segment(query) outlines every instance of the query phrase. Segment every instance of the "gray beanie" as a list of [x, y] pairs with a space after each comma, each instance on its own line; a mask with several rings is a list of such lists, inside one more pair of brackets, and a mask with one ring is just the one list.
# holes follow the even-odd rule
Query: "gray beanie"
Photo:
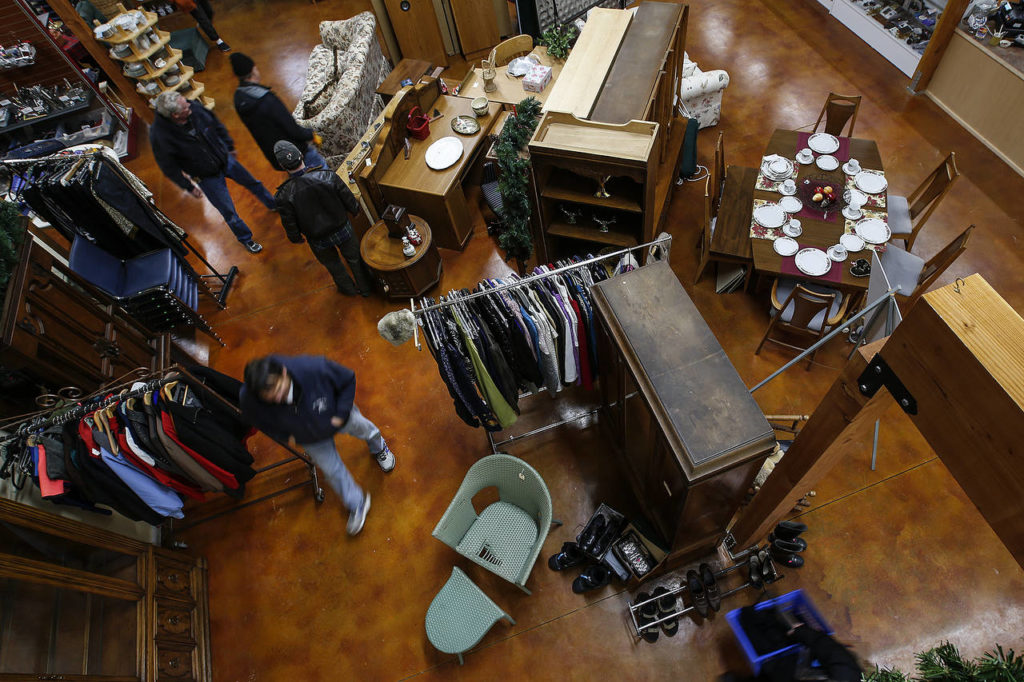
[[296, 146], [291, 142], [284, 140], [276, 142], [273, 149], [275, 157], [278, 163], [284, 170], [289, 171], [297, 169], [302, 163], [303, 157]]

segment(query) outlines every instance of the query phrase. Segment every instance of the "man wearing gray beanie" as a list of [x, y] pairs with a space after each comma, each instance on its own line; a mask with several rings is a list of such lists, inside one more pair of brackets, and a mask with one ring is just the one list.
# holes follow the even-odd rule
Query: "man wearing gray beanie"
[[[279, 140], [273, 149], [278, 164], [290, 174], [289, 179], [278, 188], [275, 197], [279, 215], [288, 238], [293, 243], [308, 242], [313, 254], [325, 267], [331, 275], [339, 292], [346, 295], [362, 294], [365, 298], [371, 294], [371, 280], [360, 256], [358, 240], [354, 237], [348, 214], [356, 215], [360, 209], [358, 201], [337, 174], [321, 166], [306, 168], [301, 151], [288, 140]], [[348, 261], [355, 283], [340, 260]]]

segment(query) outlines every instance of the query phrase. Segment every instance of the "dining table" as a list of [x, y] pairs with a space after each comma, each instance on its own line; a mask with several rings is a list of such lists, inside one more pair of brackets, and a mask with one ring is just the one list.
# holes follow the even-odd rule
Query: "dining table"
[[[738, 169], [737, 182], [727, 185], [722, 205], [734, 208], [729, 219], [716, 226], [711, 243], [711, 253], [722, 252], [751, 256], [755, 273], [773, 279], [781, 277], [819, 284], [857, 295], [867, 291], [869, 277], [852, 275], [851, 268], [854, 261], [861, 258], [871, 261], [871, 249], [881, 252], [887, 244], [866, 244], [862, 250], [849, 253], [844, 261], [832, 262], [829, 272], [817, 277], [807, 275], [797, 268], [794, 256], [782, 256], [774, 248], [774, 240], [785, 235], [781, 228], [766, 229], [753, 219], [753, 211], [767, 203], [777, 203], [783, 198], [781, 181], [771, 180], [761, 168], [756, 169]], [[775, 129], [765, 149], [764, 157], [777, 155], [793, 161], [794, 169], [790, 177], [796, 181], [797, 198], [802, 198], [803, 208], [790, 216], [799, 220], [802, 233], [795, 238], [800, 250], [813, 247], [824, 251], [838, 243], [843, 234], [852, 233], [857, 222], [842, 215], [844, 191], [854, 186], [856, 176], [842, 170], [851, 157], [858, 161], [862, 172], [885, 175], [877, 144], [873, 140], [838, 137], [839, 148], [830, 155], [838, 160], [840, 168], [825, 172], [813, 162], [801, 164], [796, 158], [798, 151], [808, 147], [808, 138], [812, 133]], [[887, 222], [886, 205], [887, 194], [885, 190], [867, 196], [860, 220], [873, 217]], [[823, 212], [809, 200], [810, 187], [833, 186], [837, 201]], [[814, 153], [815, 162], [822, 154]]]

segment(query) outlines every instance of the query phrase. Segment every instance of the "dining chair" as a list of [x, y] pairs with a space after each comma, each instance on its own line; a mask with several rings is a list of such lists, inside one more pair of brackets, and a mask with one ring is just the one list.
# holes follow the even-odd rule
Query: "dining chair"
[[825, 121], [824, 132], [833, 135], [840, 136], [845, 125], [849, 122], [849, 129], [846, 136], [852, 137], [857, 114], [862, 96], [852, 96], [840, 95], [830, 92], [815, 124], [812, 130], [816, 132], [823, 119]]
[[887, 198], [887, 221], [891, 230], [893, 239], [902, 239], [906, 250], [912, 251], [914, 243], [921, 229], [959, 176], [955, 161], [955, 152], [951, 152], [922, 182], [907, 198], [891, 194]]
[[532, 51], [534, 46], [533, 37], [527, 34], [521, 34], [505, 40], [494, 47], [490, 53], [488, 60], [496, 67], [507, 65], [513, 58], [528, 54]]
[[899, 295], [909, 299], [908, 307], [913, 305], [936, 279], [953, 263], [966, 248], [975, 226], [970, 225], [928, 261], [893, 244], [889, 244], [884, 253], [880, 254], [880, 260], [891, 287], [900, 286]]
[[[767, 340], [798, 350], [804, 350], [822, 338], [837, 324], [844, 318], [850, 298], [837, 290], [817, 284], [780, 278], [773, 283], [771, 298], [772, 307], [770, 311], [771, 319], [764, 335], [754, 354], [758, 355]], [[771, 337], [774, 330], [780, 328], [810, 337], [811, 342], [804, 346], [793, 345]], [[816, 349], [809, 358], [806, 370], [809, 370], [818, 351]]]

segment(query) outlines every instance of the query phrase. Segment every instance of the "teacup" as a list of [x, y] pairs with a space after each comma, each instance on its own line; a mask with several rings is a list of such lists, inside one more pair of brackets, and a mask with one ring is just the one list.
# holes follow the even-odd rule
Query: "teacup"
[[782, 184], [782, 188], [785, 192], [790, 194], [795, 193], [796, 189], [795, 181], [791, 178], [785, 180]]
[[832, 246], [832, 251], [836, 258], [845, 259], [848, 254], [846, 247], [840, 244]]
[[809, 147], [805, 147], [798, 152], [797, 157], [798, 161], [802, 163], [809, 163], [813, 161], [813, 155], [812, 151]]
[[854, 158], [850, 158], [847, 164], [848, 169], [854, 174], [860, 172], [861, 168], [858, 160]]
[[474, 113], [477, 117], [482, 117], [488, 115], [488, 106], [489, 102], [487, 97], [482, 96], [474, 98], [471, 102], [471, 106]]

